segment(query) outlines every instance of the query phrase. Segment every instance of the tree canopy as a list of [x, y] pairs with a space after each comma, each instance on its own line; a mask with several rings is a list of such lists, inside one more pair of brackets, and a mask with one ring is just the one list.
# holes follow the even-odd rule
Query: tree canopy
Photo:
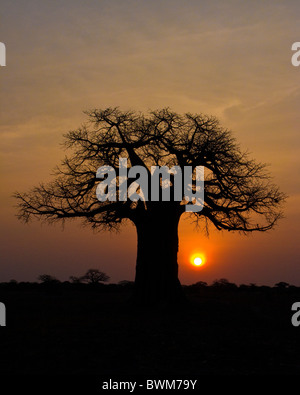
[[[210, 222], [219, 230], [247, 232], [270, 230], [282, 215], [282, 206], [285, 196], [272, 182], [265, 165], [250, 159], [248, 153], [242, 151], [230, 131], [222, 127], [216, 117], [199, 114], [178, 114], [167, 108], [144, 114], [132, 111], [122, 111], [118, 108], [108, 108], [103, 110], [94, 109], [86, 113], [88, 120], [83, 126], [64, 135], [64, 146], [71, 152], [55, 170], [55, 179], [46, 185], [42, 183], [27, 193], [22, 194], [18, 192], [14, 195], [18, 200], [18, 217], [26, 222], [35, 217], [51, 222], [74, 218], [81, 218], [84, 224], [96, 229], [117, 229], [124, 220], [128, 219], [135, 223], [143, 212], [156, 209], [157, 202], [130, 201], [100, 202], [96, 196], [95, 190], [97, 186], [96, 172], [100, 166], [109, 165], [118, 171], [120, 157], [127, 159], [129, 166], [141, 165], [147, 169], [150, 175], [150, 166], [193, 166], [203, 166], [205, 175], [204, 186], [204, 208], [200, 211], [189, 214], [196, 223], [207, 229]], [[173, 208], [179, 216], [184, 212], [184, 203], [174, 202], [159, 202]]]

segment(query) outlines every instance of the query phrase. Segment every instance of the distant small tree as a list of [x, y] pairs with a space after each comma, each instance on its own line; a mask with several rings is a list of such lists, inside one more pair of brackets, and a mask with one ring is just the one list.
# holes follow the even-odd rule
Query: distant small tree
[[202, 281], [198, 281], [198, 282], [192, 284], [187, 286], [187, 287], [191, 289], [195, 289], [204, 288], [208, 286], [207, 282]]
[[194, 286], [199, 287], [206, 287], [208, 285], [207, 282], [202, 281], [198, 281], [198, 282], [194, 284]]
[[227, 280], [228, 279], [222, 278], [218, 280], [215, 280], [212, 285], [214, 287], [226, 288], [227, 289], [231, 288], [235, 288], [238, 286], [234, 283], [232, 283]]
[[85, 282], [92, 284], [96, 284], [104, 282], [106, 282], [111, 278], [103, 272], [102, 272], [97, 269], [89, 269], [84, 276], [81, 277], [81, 279], [84, 283]]
[[70, 276], [69, 279], [72, 283], [77, 284], [82, 282], [82, 277]]
[[126, 280], [122, 280], [118, 282], [118, 285], [120, 285], [124, 287], [129, 287], [134, 285], [134, 282], [132, 281]]
[[287, 283], [282, 281], [277, 283], [276, 282], [275, 287], [276, 287], [280, 289], [285, 289], [289, 287], [289, 283]]
[[216, 280], [213, 281], [212, 285], [215, 286], [222, 286], [226, 285], [225, 286], [229, 284], [229, 281], [227, 279], [223, 278]]
[[255, 288], [257, 288], [257, 284], [255, 283], [250, 283], [249, 286], [254, 289]]
[[57, 283], [61, 282], [55, 277], [47, 274], [43, 274], [39, 276], [38, 275], [38, 280], [42, 282], [43, 283]]

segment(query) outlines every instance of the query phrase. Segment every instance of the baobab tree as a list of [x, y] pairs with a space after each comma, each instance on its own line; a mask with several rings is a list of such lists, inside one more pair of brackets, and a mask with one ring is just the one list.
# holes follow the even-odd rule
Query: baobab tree
[[[204, 166], [204, 203], [201, 211], [187, 213], [195, 223], [207, 231], [209, 223], [219, 230], [235, 231], [245, 233], [271, 230], [282, 215], [282, 204], [285, 198], [284, 194], [273, 184], [265, 165], [250, 159], [248, 154], [241, 150], [233, 137], [231, 132], [223, 128], [215, 117], [198, 114], [178, 114], [168, 109], [153, 111], [146, 115], [132, 111], [122, 111], [117, 108], [109, 108], [102, 110], [95, 109], [87, 112], [88, 119], [85, 125], [65, 135], [65, 148], [71, 150], [71, 154], [65, 158], [55, 172], [55, 179], [47, 185], [41, 184], [27, 193], [15, 193], [18, 200], [18, 217], [26, 222], [35, 217], [50, 222], [79, 218], [86, 225], [98, 230], [117, 230], [125, 221], [130, 221], [135, 225], [137, 233], [137, 253], [135, 287], [135, 296], [141, 301], [175, 300], [181, 296], [181, 287], [178, 277], [177, 253], [178, 249], [178, 226], [181, 216], [186, 212], [184, 194], [181, 202], [172, 198], [168, 201], [133, 200], [99, 201], [96, 195], [96, 190], [99, 180], [96, 176], [98, 167], [109, 166], [116, 171], [116, 186], [118, 182], [119, 158], [127, 158], [128, 167], [143, 166], [151, 175], [151, 166], [179, 166], [181, 170], [186, 166]], [[174, 189], [174, 178], [170, 177], [169, 187]]]

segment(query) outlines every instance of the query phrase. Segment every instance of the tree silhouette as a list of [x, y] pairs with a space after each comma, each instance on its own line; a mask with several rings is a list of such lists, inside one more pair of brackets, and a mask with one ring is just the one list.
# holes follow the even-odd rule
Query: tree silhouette
[[289, 283], [282, 281], [277, 283], [276, 282], [275, 287], [277, 287], [279, 289], [285, 289], [289, 287]]
[[57, 278], [48, 274], [43, 274], [38, 276], [38, 280], [45, 284], [56, 284], [60, 282]]
[[103, 272], [102, 272], [97, 269], [89, 269], [84, 276], [80, 277], [81, 281], [86, 282], [92, 284], [98, 284], [102, 282], [106, 282], [111, 278]]
[[73, 284], [80, 284], [82, 281], [82, 277], [70, 276], [69, 279]]
[[[221, 127], [216, 117], [189, 113], [181, 115], [166, 109], [151, 112], [147, 115], [131, 111], [124, 112], [115, 107], [103, 110], [97, 109], [87, 112], [88, 120], [85, 125], [64, 135], [66, 148], [72, 150], [72, 154], [64, 159], [60, 167], [56, 168], [54, 181], [46, 185], [41, 184], [28, 193], [14, 195], [18, 200], [19, 218], [27, 223], [32, 217], [42, 218], [47, 222], [58, 221], [75, 218], [81, 218], [84, 224], [98, 230], [117, 230], [127, 219], [135, 225], [137, 232], [137, 254], [135, 288], [135, 295], [142, 301], [171, 300], [181, 296], [181, 287], [178, 278], [177, 252], [178, 248], [178, 226], [180, 218], [185, 211], [185, 201], [130, 201], [98, 201], [95, 191], [98, 183], [96, 176], [97, 169], [102, 165], [112, 166], [116, 172], [118, 181], [119, 157], [126, 158], [129, 166], [145, 166], [150, 177], [150, 166], [178, 166], [182, 169], [186, 166], [204, 166], [205, 175], [204, 190], [205, 195], [203, 209], [198, 212], [188, 213], [192, 221], [207, 231], [210, 222], [219, 230], [236, 231], [246, 233], [256, 231], [266, 231], [272, 228], [282, 215], [281, 206], [285, 197], [272, 182], [264, 164], [257, 163], [241, 150], [229, 131]], [[171, 176], [171, 191], [175, 184]]]

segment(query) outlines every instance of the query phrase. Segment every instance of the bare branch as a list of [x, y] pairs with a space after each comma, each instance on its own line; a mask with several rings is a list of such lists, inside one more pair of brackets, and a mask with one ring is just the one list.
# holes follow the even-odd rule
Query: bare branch
[[[265, 165], [250, 159], [248, 153], [242, 152], [229, 131], [221, 127], [216, 118], [201, 114], [189, 114], [180, 115], [167, 108], [151, 112], [148, 116], [131, 111], [123, 112], [115, 107], [102, 110], [95, 109], [87, 112], [88, 122], [79, 128], [66, 134], [64, 147], [72, 152], [55, 170], [55, 180], [47, 185], [41, 184], [26, 194], [15, 193], [18, 204], [18, 217], [26, 222], [35, 217], [50, 222], [74, 218], [81, 218], [84, 224], [96, 229], [117, 229], [124, 219], [129, 219], [135, 222], [140, 214], [146, 210], [157, 210], [157, 202], [99, 202], [96, 197], [96, 189], [97, 185], [96, 174], [98, 167], [105, 165], [112, 166], [118, 175], [120, 157], [126, 158], [131, 166], [140, 165], [146, 167], [150, 176], [150, 167], [154, 165], [171, 167], [177, 165], [182, 169], [186, 166], [205, 166], [205, 203], [202, 212], [192, 214], [197, 224], [203, 223], [206, 230], [211, 222], [216, 228], [243, 232], [264, 231], [271, 229], [282, 216], [282, 205], [286, 197], [271, 181]], [[184, 213], [184, 206], [178, 202], [160, 202], [161, 206], [180, 214]]]

